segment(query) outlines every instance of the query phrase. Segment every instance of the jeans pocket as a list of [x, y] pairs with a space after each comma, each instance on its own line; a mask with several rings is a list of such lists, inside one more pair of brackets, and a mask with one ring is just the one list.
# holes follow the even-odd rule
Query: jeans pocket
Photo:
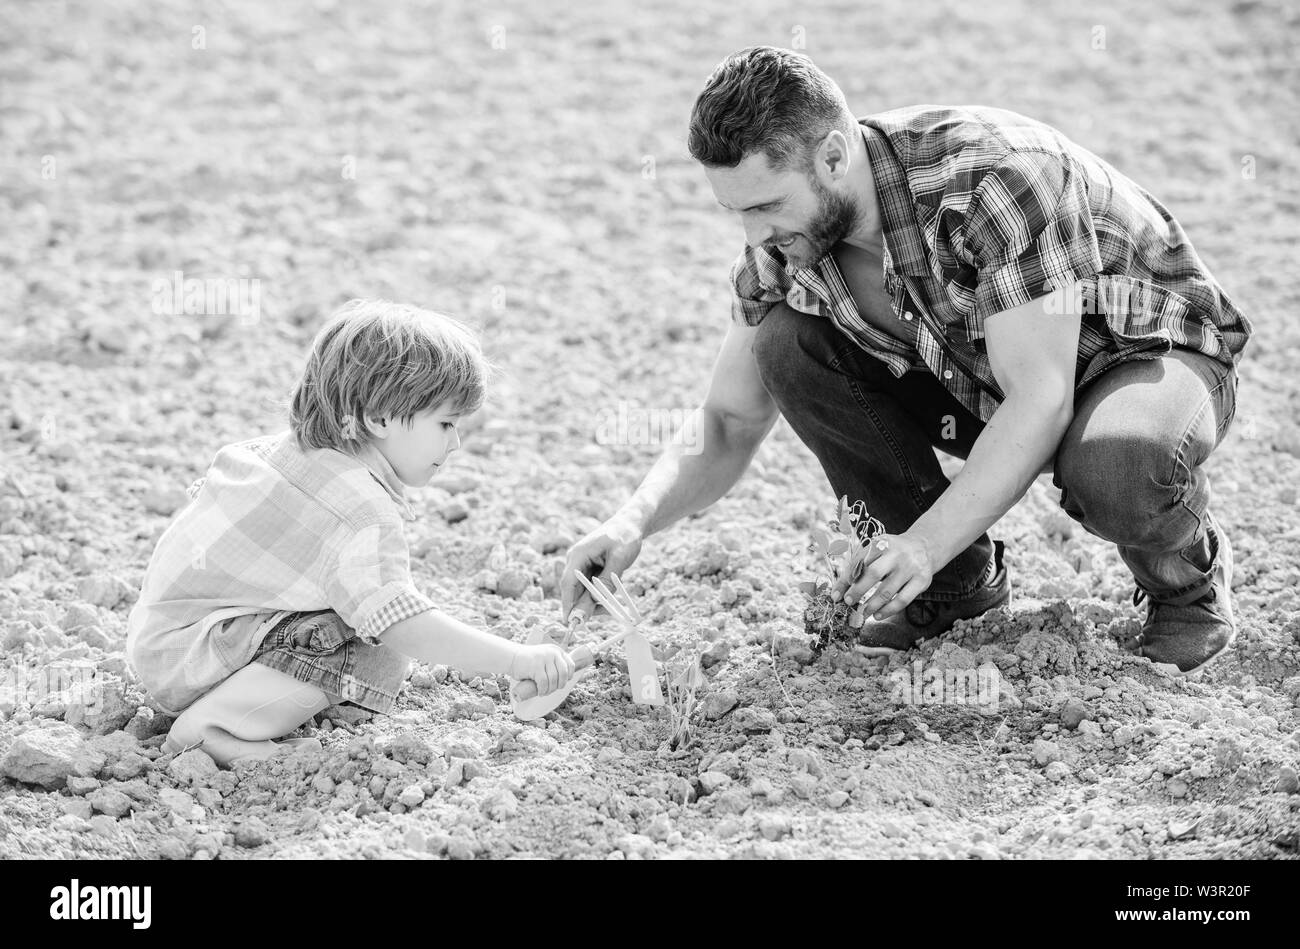
[[341, 619], [331, 611], [321, 613], [302, 614], [294, 619], [286, 633], [285, 646], [294, 652], [305, 655], [320, 656], [328, 655], [338, 650], [345, 642], [347, 637], [343, 635]]
[[861, 377], [875, 367], [870, 367], [868, 359], [861, 348], [857, 343], [850, 341], [839, 346], [833, 353], [827, 365], [832, 371], [853, 377]]

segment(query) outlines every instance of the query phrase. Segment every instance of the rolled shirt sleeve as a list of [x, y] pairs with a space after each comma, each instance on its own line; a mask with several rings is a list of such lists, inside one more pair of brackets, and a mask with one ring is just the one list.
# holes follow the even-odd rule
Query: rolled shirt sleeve
[[341, 544], [323, 584], [329, 606], [364, 640], [377, 644], [381, 634], [394, 624], [417, 614], [437, 608], [433, 603], [416, 589], [410, 574], [408, 550], [401, 524], [395, 519], [385, 519], [352, 531]]
[[760, 260], [754, 248], [747, 246], [736, 259], [731, 272], [732, 296], [732, 322], [741, 322], [749, 326], [757, 326], [775, 304], [785, 301], [785, 292], [765, 284], [762, 278], [764, 268], [773, 272], [773, 277], [782, 268], [765, 252], [765, 259]]
[[1083, 179], [1062, 156], [1036, 151], [1017, 151], [1004, 158], [982, 178], [969, 205], [964, 226], [964, 247], [978, 271], [969, 331], [982, 337], [985, 318], [1042, 297], [1051, 291], [1096, 276], [1104, 268]]

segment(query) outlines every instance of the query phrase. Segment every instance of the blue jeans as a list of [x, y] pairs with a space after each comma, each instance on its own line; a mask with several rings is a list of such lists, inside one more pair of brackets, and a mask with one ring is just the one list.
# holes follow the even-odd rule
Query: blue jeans
[[[1160, 358], [1122, 363], [1076, 392], [1074, 417], [1052, 461], [1053, 483], [1062, 491], [1061, 508], [1090, 533], [1114, 543], [1140, 586], [1156, 601], [1184, 604], [1198, 600], [1211, 586], [1213, 569], [1206, 521], [1212, 489], [1202, 465], [1222, 440], [1235, 413], [1236, 368], [1190, 350], [1174, 349]], [[892, 533], [903, 533], [949, 486], [934, 449], [965, 459], [984, 426], [927, 371], [916, 370], [896, 379], [883, 363], [865, 353], [828, 320], [798, 312], [781, 303], [763, 319], [753, 348], [761, 379], [795, 432], [821, 462], [836, 496], [857, 500]], [[964, 599], [978, 587], [994, 550], [987, 532], [935, 573], [923, 599], [938, 601]]]
[[409, 672], [410, 659], [383, 645], [372, 645], [359, 639], [336, 612], [326, 611], [300, 612], [288, 614], [269, 632], [258, 648], [252, 660], [316, 686], [328, 695], [381, 714], [390, 714], [399, 691]]

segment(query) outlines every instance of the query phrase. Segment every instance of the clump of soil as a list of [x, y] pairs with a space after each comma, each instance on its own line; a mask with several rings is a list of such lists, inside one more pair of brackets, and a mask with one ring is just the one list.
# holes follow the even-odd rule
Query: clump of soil
[[829, 593], [821, 592], [808, 599], [804, 614], [804, 623], [806, 632], [815, 638], [814, 648], [823, 649], [832, 642], [851, 644], [857, 641], [858, 629], [850, 626], [850, 617], [853, 611], [845, 605], [842, 599], [837, 601], [832, 599]]

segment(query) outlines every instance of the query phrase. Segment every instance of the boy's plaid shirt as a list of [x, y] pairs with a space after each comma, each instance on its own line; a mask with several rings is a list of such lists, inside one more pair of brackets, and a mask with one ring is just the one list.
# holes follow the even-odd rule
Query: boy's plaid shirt
[[1105, 162], [1046, 125], [1008, 111], [979, 107], [926, 106], [891, 111], [859, 119], [881, 208], [884, 235], [883, 284], [897, 318], [917, 321], [917, 349], [870, 326], [861, 316], [831, 254], [808, 268], [790, 270], [779, 249], [745, 248], [733, 267], [733, 319], [757, 326], [774, 304], [784, 301], [797, 310], [831, 319], [843, 333], [899, 376], [911, 369], [928, 369], [972, 413], [987, 422], [1004, 397], [986, 355], [984, 321], [990, 315], [1042, 297], [1053, 288], [1080, 282], [1081, 293], [1072, 305], [1082, 314], [1075, 390], [1122, 361], [1157, 358], [1175, 346], [1198, 351], [1234, 366], [1254, 328], [1206, 269], [1179, 224], [1155, 198]]
[[142, 682], [165, 708], [180, 710], [247, 663], [272, 625], [289, 612], [333, 610], [365, 640], [376, 644], [380, 633], [401, 620], [434, 608], [434, 604], [414, 588], [402, 522], [413, 518], [401, 482], [381, 454], [369, 446], [355, 456], [330, 449], [303, 452], [290, 432], [230, 445], [220, 450], [207, 474], [190, 489], [192, 499], [162, 534], [147, 569], [141, 594], [128, 620], [127, 654]]

